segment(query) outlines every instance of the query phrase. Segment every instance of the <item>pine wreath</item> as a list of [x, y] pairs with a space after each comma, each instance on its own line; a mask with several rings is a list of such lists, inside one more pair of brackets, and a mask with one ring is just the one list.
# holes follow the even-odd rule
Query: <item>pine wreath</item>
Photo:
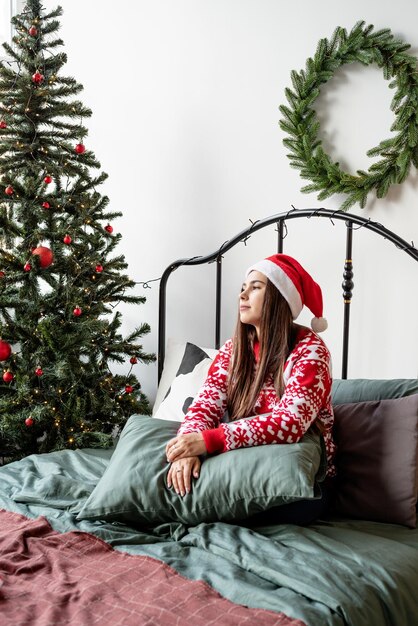
[[[305, 70], [291, 72], [293, 90], [287, 87], [285, 91], [289, 106], [281, 105], [280, 110], [283, 116], [279, 125], [289, 136], [282, 140], [291, 153], [287, 154], [292, 167], [300, 170], [300, 176], [313, 182], [301, 188], [303, 192], [318, 192], [318, 199], [322, 200], [336, 193], [348, 195], [339, 209], [346, 210], [357, 202], [364, 208], [370, 190], [374, 190], [378, 198], [384, 197], [392, 184], [402, 183], [408, 175], [411, 165], [418, 167], [418, 86], [417, 59], [406, 52], [411, 45], [395, 38], [388, 28], [373, 32], [374, 26], [361, 21], [357, 23], [349, 33], [342, 27], [337, 27], [330, 41], [324, 38], [319, 41], [314, 57], [307, 59]], [[340, 66], [357, 61], [367, 66], [374, 63], [383, 69], [384, 78], [391, 81], [389, 87], [396, 90], [390, 106], [396, 118], [391, 128], [393, 136], [380, 142], [378, 146], [372, 148], [366, 153], [370, 157], [381, 157], [366, 170], [357, 170], [356, 174], [347, 173], [327, 155], [318, 136], [320, 125], [315, 111], [312, 107], [320, 92], [320, 86], [330, 80]]]

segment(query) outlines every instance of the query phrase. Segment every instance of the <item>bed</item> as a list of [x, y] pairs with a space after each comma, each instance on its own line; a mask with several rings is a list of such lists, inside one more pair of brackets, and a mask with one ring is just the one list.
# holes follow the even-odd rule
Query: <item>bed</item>
[[[160, 285], [159, 356], [159, 385], [153, 417], [131, 416], [116, 446], [109, 450], [66, 450], [28, 457], [0, 467], [0, 623], [4, 626], [38, 626], [72, 624], [170, 625], [391, 626], [409, 626], [418, 622], [418, 531], [416, 527], [418, 379], [373, 380], [348, 378], [351, 298], [353, 289], [352, 248], [353, 231], [360, 226], [385, 238], [410, 257], [410, 262], [418, 261], [418, 249], [382, 226], [355, 215], [322, 209], [305, 209], [275, 215], [255, 223], [208, 256], [177, 260], [165, 270]], [[203, 484], [208, 508], [202, 507], [202, 493], [195, 496], [193, 508], [186, 503], [174, 504], [163, 484], [167, 468], [162, 461], [140, 452], [150, 438], [161, 448], [200, 385], [221, 341], [222, 262], [226, 252], [261, 228], [277, 229], [277, 251], [282, 252], [288, 221], [297, 218], [326, 218], [346, 227], [346, 243], [343, 266], [344, 317], [341, 378], [334, 380], [333, 393], [338, 451], [339, 491], [334, 514], [307, 527], [279, 523], [284, 484], [263, 496], [261, 506], [251, 491], [238, 497], [219, 483], [227, 471], [237, 471], [238, 455], [228, 470], [205, 461], [209, 469]], [[166, 286], [171, 273], [181, 267], [216, 262], [215, 337], [212, 350], [189, 342], [168, 341], [166, 337]], [[291, 497], [297, 499], [320, 489], [323, 453], [318, 445], [318, 462]], [[145, 504], [136, 493], [149, 490], [153, 498], [165, 498], [165, 504]], [[280, 465], [282, 459], [266, 456], [266, 463]], [[281, 471], [281, 480], [294, 480]], [[398, 427], [393, 437], [394, 419]]]

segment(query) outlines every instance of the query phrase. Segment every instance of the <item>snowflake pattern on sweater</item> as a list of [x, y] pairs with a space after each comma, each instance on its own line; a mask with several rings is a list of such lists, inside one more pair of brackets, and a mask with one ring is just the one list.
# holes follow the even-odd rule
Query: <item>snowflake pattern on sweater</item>
[[227, 401], [228, 369], [232, 353], [232, 340], [228, 340], [219, 351], [209, 370], [206, 380], [189, 409], [179, 429], [178, 434], [202, 432], [208, 452], [224, 452], [238, 448], [269, 444], [280, 444], [297, 443], [317, 419], [323, 427], [328, 464], [327, 476], [336, 475], [333, 461], [335, 454], [335, 446], [332, 435], [334, 417], [331, 402], [331, 364], [330, 353], [321, 338], [309, 329], [304, 327], [299, 330], [295, 346], [286, 360], [284, 371], [285, 391], [280, 399], [275, 392], [272, 375], [267, 378], [256, 401], [255, 416], [238, 419], [228, 423], [220, 423], [226, 411]]

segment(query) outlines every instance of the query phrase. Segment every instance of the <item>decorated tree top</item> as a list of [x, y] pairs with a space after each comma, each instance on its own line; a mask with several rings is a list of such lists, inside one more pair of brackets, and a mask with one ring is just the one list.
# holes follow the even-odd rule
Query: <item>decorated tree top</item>
[[[119, 303], [143, 303], [145, 298], [129, 294], [135, 284], [125, 273], [127, 266], [123, 255], [114, 253], [121, 236], [115, 233], [111, 222], [122, 213], [108, 209], [109, 199], [97, 190], [107, 176], [86, 143], [87, 130], [82, 121], [92, 114], [77, 97], [83, 88], [75, 79], [61, 74], [66, 61], [62, 40], [57, 37], [61, 7], [46, 15], [39, 0], [28, 0], [23, 12], [13, 19], [16, 32], [12, 46], [4, 44], [9, 60], [0, 63], [0, 359], [3, 369], [0, 390], [0, 448], [8, 449], [12, 458], [33, 452], [78, 446], [106, 447], [132, 413], [149, 414], [149, 404], [132, 369], [138, 361], [148, 363], [155, 357], [144, 352], [139, 339], [150, 330], [144, 322], [127, 337], [122, 337]], [[110, 366], [113, 362], [126, 363], [126, 374], [113, 375]]]

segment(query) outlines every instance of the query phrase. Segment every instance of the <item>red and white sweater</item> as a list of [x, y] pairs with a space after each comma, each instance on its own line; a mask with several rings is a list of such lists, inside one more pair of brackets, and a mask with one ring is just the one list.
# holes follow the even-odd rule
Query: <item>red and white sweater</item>
[[[228, 369], [232, 353], [232, 340], [228, 340], [219, 351], [210, 368], [206, 380], [189, 409], [179, 429], [178, 434], [202, 432], [208, 453], [229, 451], [238, 448], [269, 444], [297, 443], [317, 419], [325, 429], [324, 437], [327, 454], [328, 466], [327, 475], [332, 476], [336, 474], [333, 460], [336, 448], [332, 436], [332, 429], [334, 417], [331, 402], [331, 386], [332, 382], [330, 353], [321, 338], [308, 328], [302, 327], [298, 333], [295, 346], [286, 360], [284, 371], [285, 391], [280, 399], [276, 394], [273, 383], [273, 377], [269, 376], [261, 390], [255, 406], [255, 416], [244, 419], [237, 419], [229, 423], [221, 423], [227, 404]], [[254, 351], [257, 360], [258, 350]]]

